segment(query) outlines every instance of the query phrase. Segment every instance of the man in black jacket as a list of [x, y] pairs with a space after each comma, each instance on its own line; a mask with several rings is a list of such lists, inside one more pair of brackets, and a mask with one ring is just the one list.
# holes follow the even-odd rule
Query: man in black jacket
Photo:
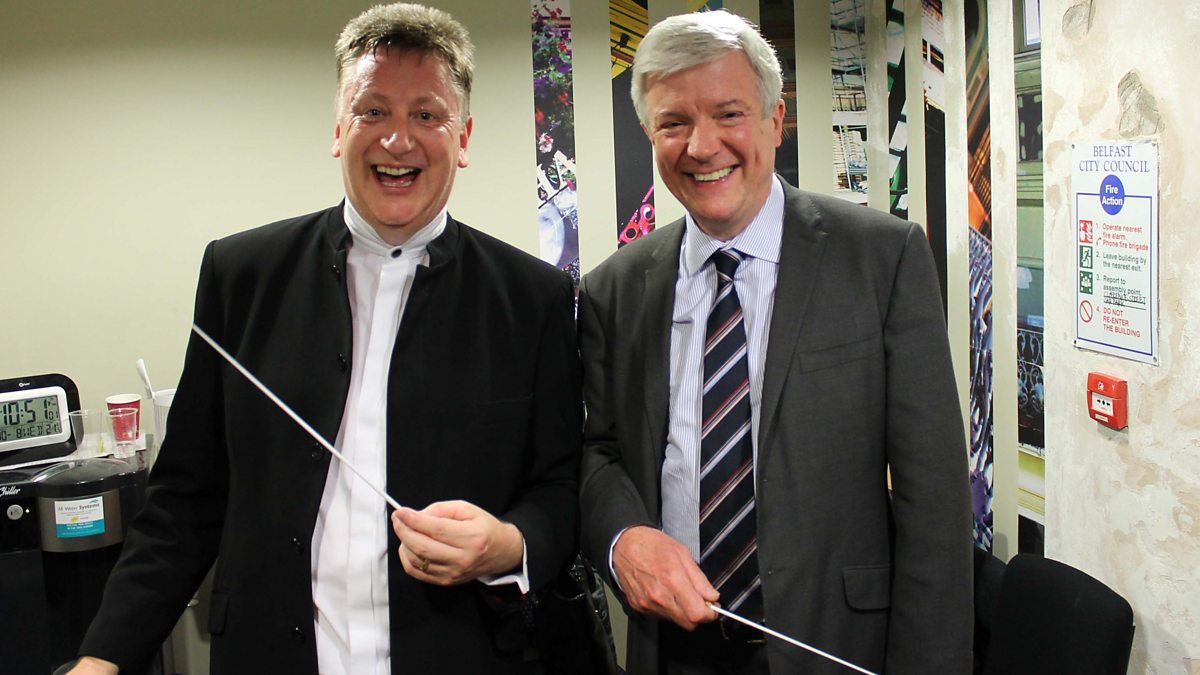
[[464, 28], [445, 13], [412, 4], [375, 7], [352, 21], [337, 40], [339, 102], [333, 154], [341, 160], [347, 200], [340, 205], [212, 242], [203, 256], [194, 320], [404, 507], [391, 513], [383, 498], [315, 443], [207, 346], [193, 337], [173, 406], [169, 429], [147, 491], [147, 505], [131, 526], [122, 558], [110, 579], [101, 610], [84, 640], [76, 673], [112, 673], [145, 667], [213, 562], [217, 561], [209, 621], [213, 673], [452, 673], [515, 672], [523, 667], [521, 652], [504, 642], [506, 616], [495, 611], [497, 595], [515, 598], [546, 583], [575, 550], [576, 486], [581, 420], [571, 281], [557, 270], [448, 216], [446, 207], [456, 170], [467, 166], [472, 49]]

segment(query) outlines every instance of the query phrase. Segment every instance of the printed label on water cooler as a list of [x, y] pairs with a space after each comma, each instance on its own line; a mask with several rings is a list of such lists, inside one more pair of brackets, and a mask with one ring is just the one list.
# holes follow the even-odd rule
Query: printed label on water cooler
[[58, 538], [68, 538], [83, 537], [103, 534], [105, 530], [103, 496], [97, 496], [84, 499], [55, 501], [55, 512], [56, 534]]

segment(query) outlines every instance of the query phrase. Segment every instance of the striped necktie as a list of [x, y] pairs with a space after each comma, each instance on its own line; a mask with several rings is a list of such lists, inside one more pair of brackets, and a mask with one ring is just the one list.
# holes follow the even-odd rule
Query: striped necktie
[[715, 301], [708, 317], [703, 362], [701, 457], [699, 500], [700, 567], [720, 594], [722, 607], [751, 618], [762, 618], [761, 584], [758, 570], [751, 406], [746, 334], [741, 306], [732, 280], [742, 259], [735, 250], [717, 251], [711, 258], [718, 275], [718, 287]]

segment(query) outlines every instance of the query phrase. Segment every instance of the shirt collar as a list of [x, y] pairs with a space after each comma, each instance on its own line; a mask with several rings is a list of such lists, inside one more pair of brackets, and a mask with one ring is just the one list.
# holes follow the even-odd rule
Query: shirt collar
[[388, 244], [357, 211], [348, 198], [344, 202], [343, 216], [351, 235], [353, 246], [361, 247], [365, 252], [383, 257], [396, 258], [403, 256], [423, 255], [428, 244], [439, 236], [445, 229], [448, 217], [445, 207], [428, 223], [412, 235], [405, 243], [403, 247]]
[[690, 214], [685, 215], [686, 229], [684, 238], [682, 262], [684, 275], [691, 276], [699, 272], [714, 252], [726, 248], [733, 248], [745, 256], [779, 264], [782, 233], [784, 205], [783, 189], [778, 176], [773, 176], [771, 188], [766, 200], [760, 210], [744, 230], [727, 242], [714, 239], [700, 229]]

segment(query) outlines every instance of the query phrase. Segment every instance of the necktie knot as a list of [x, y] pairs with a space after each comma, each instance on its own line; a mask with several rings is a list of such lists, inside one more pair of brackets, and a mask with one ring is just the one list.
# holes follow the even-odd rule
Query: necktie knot
[[712, 254], [711, 259], [719, 275], [718, 280], [719, 285], [724, 285], [732, 280], [738, 267], [742, 260], [742, 255], [732, 248], [719, 250]]

